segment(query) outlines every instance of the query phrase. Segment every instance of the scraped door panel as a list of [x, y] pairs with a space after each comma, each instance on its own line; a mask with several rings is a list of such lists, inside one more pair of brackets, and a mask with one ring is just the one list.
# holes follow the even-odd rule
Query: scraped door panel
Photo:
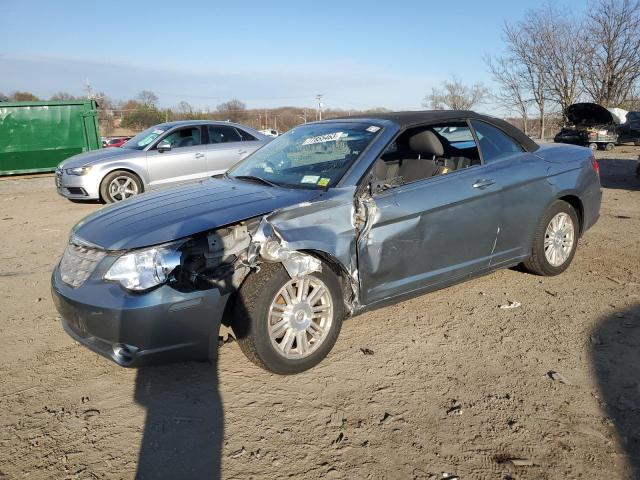
[[479, 187], [479, 180], [490, 180], [491, 169], [486, 166], [478, 166], [392, 189], [374, 197], [378, 211], [368, 234], [360, 239], [358, 247], [358, 257], [361, 286], [361, 296], [364, 303], [369, 304], [397, 295], [462, 278], [488, 266], [495, 240], [502, 208], [498, 185], [494, 183]]
[[535, 155], [527, 152], [505, 158], [490, 165], [496, 182], [500, 186], [502, 199], [504, 206], [500, 222], [501, 226], [491, 263], [495, 265], [509, 264], [528, 256], [531, 252], [534, 231], [547, 206], [553, 201], [554, 195], [553, 179], [547, 180], [548, 164]]

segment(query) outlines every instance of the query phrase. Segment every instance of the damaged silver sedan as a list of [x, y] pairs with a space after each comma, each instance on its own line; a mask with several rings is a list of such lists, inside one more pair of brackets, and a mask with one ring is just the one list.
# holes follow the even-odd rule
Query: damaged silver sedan
[[390, 113], [337, 119], [298, 126], [243, 160], [224, 175], [183, 187], [149, 193], [97, 211], [74, 226], [68, 245], [52, 276], [52, 293], [65, 330], [80, 343], [126, 367], [182, 359], [208, 359], [216, 357], [220, 324], [229, 325], [246, 357], [272, 372], [287, 374], [305, 371], [318, 363], [333, 349], [344, 318], [437, 289], [498, 269], [523, 264], [529, 271], [542, 275], [558, 275], [570, 265], [580, 236], [598, 220], [601, 197], [598, 167], [589, 149], [566, 145], [539, 145], [502, 120], [464, 111]]

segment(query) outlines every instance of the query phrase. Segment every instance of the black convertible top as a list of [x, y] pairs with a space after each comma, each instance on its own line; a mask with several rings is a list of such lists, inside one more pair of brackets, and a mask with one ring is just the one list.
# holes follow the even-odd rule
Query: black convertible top
[[364, 114], [354, 115], [346, 117], [333, 118], [330, 120], [363, 119], [369, 119], [373, 120], [378, 119], [391, 121], [399, 125], [402, 130], [408, 128], [426, 123], [464, 119], [477, 119], [485, 121], [492, 124], [503, 131], [521, 144], [527, 151], [532, 152], [538, 149], [539, 145], [531, 139], [520, 130], [509, 123], [503, 120], [493, 117], [466, 110], [426, 110], [424, 111], [408, 111], [377, 113]]

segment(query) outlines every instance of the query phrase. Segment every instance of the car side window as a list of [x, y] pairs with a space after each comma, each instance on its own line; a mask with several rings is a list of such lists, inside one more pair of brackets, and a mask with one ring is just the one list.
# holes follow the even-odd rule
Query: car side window
[[471, 123], [478, 138], [478, 142], [482, 153], [483, 159], [485, 163], [490, 163], [499, 159], [523, 152], [524, 150], [521, 145], [498, 128], [481, 121], [472, 120]]
[[236, 129], [240, 135], [243, 141], [255, 141], [257, 140], [254, 136], [243, 130], [239, 128], [236, 128]]
[[239, 142], [243, 140], [241, 135], [235, 127], [224, 125], [208, 125], [209, 143], [214, 144], [235, 142]]
[[480, 157], [474, 136], [468, 124], [464, 121], [447, 122], [449, 123], [416, 127], [405, 130], [390, 144], [382, 155], [373, 165], [373, 173], [376, 178], [387, 187], [393, 187], [449, 173], [481, 164]]
[[188, 127], [179, 129], [171, 133], [162, 139], [164, 141], [168, 141], [171, 145], [172, 149], [193, 146], [201, 145], [201, 133], [199, 127]]

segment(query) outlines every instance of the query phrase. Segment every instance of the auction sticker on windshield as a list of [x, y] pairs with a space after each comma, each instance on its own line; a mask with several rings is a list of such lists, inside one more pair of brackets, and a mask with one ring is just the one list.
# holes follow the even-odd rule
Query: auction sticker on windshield
[[308, 138], [301, 145], [308, 145], [320, 143], [331, 142], [339, 140], [342, 136], [348, 136], [343, 132], [336, 132], [328, 134], [320, 135]]
[[301, 178], [300, 183], [307, 183], [316, 184], [320, 178], [319, 176], [311, 175], [306, 175]]

